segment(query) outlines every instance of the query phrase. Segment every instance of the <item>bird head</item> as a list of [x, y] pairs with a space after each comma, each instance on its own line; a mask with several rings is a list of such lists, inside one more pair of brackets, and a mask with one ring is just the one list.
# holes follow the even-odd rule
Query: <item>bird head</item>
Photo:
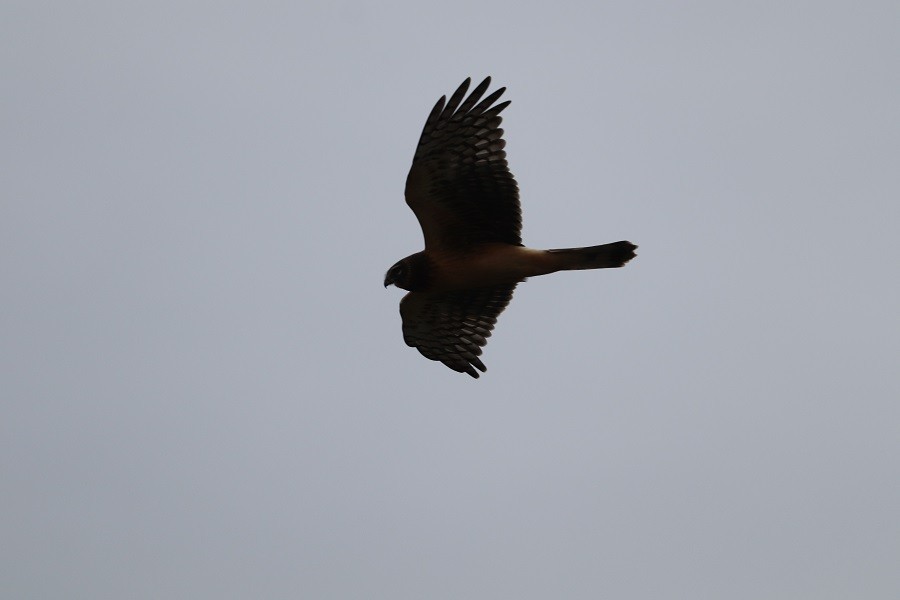
[[423, 251], [406, 257], [393, 265], [386, 273], [384, 283], [385, 287], [392, 284], [407, 291], [427, 291], [431, 282], [432, 264]]
[[384, 283], [385, 288], [392, 284], [402, 289], [408, 289], [406, 282], [408, 278], [409, 269], [406, 263], [406, 258], [394, 264], [387, 272], [385, 276]]

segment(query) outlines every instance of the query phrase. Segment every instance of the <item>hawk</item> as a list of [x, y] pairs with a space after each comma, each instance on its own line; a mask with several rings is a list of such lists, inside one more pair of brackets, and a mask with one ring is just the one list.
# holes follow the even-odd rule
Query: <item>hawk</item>
[[400, 303], [404, 341], [427, 358], [444, 363], [449, 368], [476, 378], [487, 369], [479, 358], [498, 317], [511, 300], [516, 285], [530, 277], [562, 271], [621, 267], [634, 257], [635, 244], [625, 241], [581, 248], [539, 250], [525, 247], [521, 239], [521, 211], [517, 183], [508, 168], [500, 114], [511, 102], [495, 103], [506, 89], [498, 89], [482, 99], [492, 80], [488, 76], [466, 97], [471, 80], [467, 78], [449, 98], [441, 97], [427, 118], [406, 182], [405, 199], [420, 223], [426, 248], [399, 261], [386, 272], [384, 286], [393, 285], [408, 291]]

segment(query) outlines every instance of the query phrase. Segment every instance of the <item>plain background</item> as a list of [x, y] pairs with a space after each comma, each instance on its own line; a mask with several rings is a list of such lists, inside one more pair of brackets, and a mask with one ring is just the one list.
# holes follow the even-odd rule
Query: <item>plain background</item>
[[[0, 283], [0, 510], [0, 597], [13, 599], [384, 598], [872, 599], [900, 597], [900, 35], [900, 3], [884, 2], [270, 2], [7, 2], [0, 7]], [[401, 194], [415, 144], [430, 107], [467, 77], [490, 76], [514, 103], [504, 112], [509, 163], [522, 189], [525, 243], [535, 247], [579, 246], [628, 239], [640, 245], [638, 258], [622, 270], [557, 274], [521, 284], [484, 353], [489, 370], [478, 382], [425, 359], [401, 341], [397, 289], [382, 290], [382, 275], [394, 261], [421, 248], [421, 233]]]

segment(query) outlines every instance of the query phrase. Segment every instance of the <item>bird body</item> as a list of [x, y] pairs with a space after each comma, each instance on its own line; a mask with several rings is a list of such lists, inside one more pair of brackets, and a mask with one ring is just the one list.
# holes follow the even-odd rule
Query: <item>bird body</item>
[[521, 212], [517, 183], [508, 169], [499, 113], [510, 103], [493, 104], [506, 91], [504, 87], [481, 99], [491, 82], [488, 76], [466, 99], [469, 78], [447, 99], [442, 96], [429, 115], [415, 153], [406, 186], [406, 201], [419, 220], [426, 248], [395, 263], [385, 276], [384, 287], [393, 284], [409, 292], [400, 303], [404, 340], [427, 357], [476, 378], [487, 369], [479, 358], [498, 316], [507, 305], [517, 284], [525, 279], [558, 271], [621, 267], [635, 256], [636, 245], [623, 241], [589, 247], [541, 250], [524, 247], [521, 238]]
[[563, 270], [580, 270], [619, 267], [633, 256], [634, 246], [628, 242], [616, 242], [592, 247], [542, 250], [502, 243], [488, 243], [475, 245], [463, 249], [438, 252], [423, 251], [407, 258], [411, 264], [421, 264], [430, 270], [430, 276], [419, 286], [405, 288], [403, 282], [390, 282], [409, 291], [445, 292], [507, 284], [515, 284], [528, 278], [552, 273]]

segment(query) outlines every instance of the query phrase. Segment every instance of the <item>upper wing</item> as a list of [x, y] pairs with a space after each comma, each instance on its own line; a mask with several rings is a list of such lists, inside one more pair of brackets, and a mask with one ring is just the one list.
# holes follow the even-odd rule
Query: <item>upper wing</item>
[[439, 100], [426, 121], [406, 183], [406, 201], [416, 215], [422, 228], [427, 249], [460, 247], [475, 243], [494, 242], [521, 244], [521, 214], [517, 184], [507, 165], [500, 113], [510, 101], [491, 106], [506, 89], [500, 88], [479, 102], [490, 83], [489, 76], [463, 101], [470, 82], [467, 78], [445, 104], [445, 96]]
[[441, 293], [410, 292], [401, 301], [400, 308], [404, 339], [409, 346], [415, 347], [427, 358], [441, 362], [455, 371], [467, 373], [474, 378], [479, 378], [476, 368], [485, 373], [486, 367], [479, 358], [499, 315], [505, 308], [511, 299], [515, 288], [514, 284], [478, 289]]

